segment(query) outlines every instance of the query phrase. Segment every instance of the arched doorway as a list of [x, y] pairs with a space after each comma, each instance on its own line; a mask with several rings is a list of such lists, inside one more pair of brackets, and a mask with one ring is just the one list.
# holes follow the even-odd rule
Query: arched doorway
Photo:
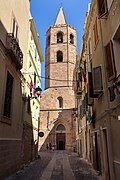
[[59, 124], [56, 129], [56, 138], [57, 150], [65, 150], [66, 136], [66, 130], [64, 126], [65, 125]]

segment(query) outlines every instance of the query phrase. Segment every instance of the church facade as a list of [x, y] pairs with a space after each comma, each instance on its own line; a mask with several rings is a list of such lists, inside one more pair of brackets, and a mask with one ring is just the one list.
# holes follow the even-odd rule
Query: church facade
[[54, 25], [49, 28], [46, 33], [46, 54], [45, 75], [46, 79], [45, 80], [45, 90], [42, 94], [41, 99], [40, 122], [39, 130], [44, 132], [44, 136], [39, 138], [39, 147], [42, 149], [46, 149], [49, 145], [54, 147], [54, 149], [61, 150], [71, 150], [69, 151], [75, 150], [76, 146], [76, 111], [75, 106], [74, 83], [74, 70], [76, 61], [77, 51], [77, 43], [76, 32], [75, 28], [67, 24], [62, 6], [59, 11]]

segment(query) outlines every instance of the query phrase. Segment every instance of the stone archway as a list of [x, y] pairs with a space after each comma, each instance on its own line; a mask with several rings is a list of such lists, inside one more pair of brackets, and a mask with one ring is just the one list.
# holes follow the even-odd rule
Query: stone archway
[[64, 126], [65, 125], [59, 124], [56, 129], [56, 140], [57, 150], [65, 150], [66, 140], [66, 130]]

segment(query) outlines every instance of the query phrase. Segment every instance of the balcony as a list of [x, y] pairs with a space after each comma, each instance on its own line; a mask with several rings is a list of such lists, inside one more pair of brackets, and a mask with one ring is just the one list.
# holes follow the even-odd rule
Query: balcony
[[81, 87], [77, 87], [76, 94], [76, 96], [79, 100], [82, 96], [82, 91]]
[[20, 70], [22, 68], [23, 64], [23, 54], [19, 46], [19, 44], [17, 40], [12, 33], [8, 33], [7, 36], [7, 40], [6, 44], [7, 42], [7, 47], [8, 53], [9, 53], [13, 63], [15, 64], [17, 70]]

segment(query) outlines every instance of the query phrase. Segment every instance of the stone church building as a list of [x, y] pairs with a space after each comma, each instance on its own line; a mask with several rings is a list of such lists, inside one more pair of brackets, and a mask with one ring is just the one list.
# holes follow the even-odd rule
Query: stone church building
[[68, 150], [72, 151], [75, 150], [76, 144], [76, 120], [74, 87], [74, 70], [76, 61], [77, 51], [77, 46], [76, 29], [70, 25], [67, 24], [63, 9], [61, 6], [56, 19], [56, 20], [53, 26], [50, 26], [46, 33], [46, 51], [45, 78], [46, 76], [45, 83], [45, 90], [42, 94], [41, 99], [40, 124], [40, 132], [44, 132], [44, 136], [39, 138], [39, 147], [42, 149], [46, 149], [48, 145], [52, 145], [55, 149], [60, 150]]

